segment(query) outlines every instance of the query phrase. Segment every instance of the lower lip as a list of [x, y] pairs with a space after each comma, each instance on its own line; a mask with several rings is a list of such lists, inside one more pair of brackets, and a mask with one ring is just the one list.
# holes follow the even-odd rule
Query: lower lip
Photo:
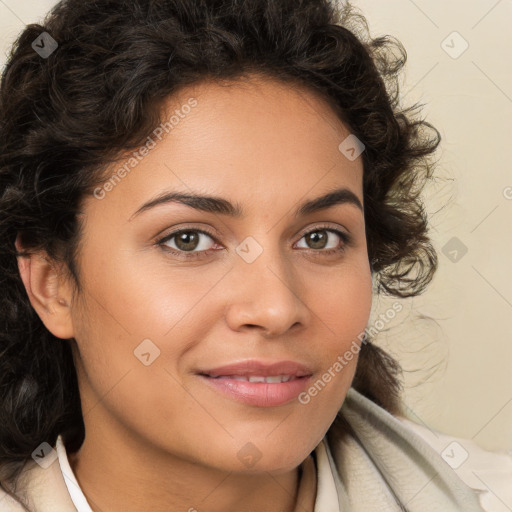
[[297, 378], [288, 382], [274, 383], [242, 381], [228, 378], [217, 378], [199, 375], [206, 383], [227, 396], [237, 401], [260, 407], [272, 407], [286, 404], [297, 398], [298, 395], [305, 390], [308, 385], [311, 378], [309, 376]]

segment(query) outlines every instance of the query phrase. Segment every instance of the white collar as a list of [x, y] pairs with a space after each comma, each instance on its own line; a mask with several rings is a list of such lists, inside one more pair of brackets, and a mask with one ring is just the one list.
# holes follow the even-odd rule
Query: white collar
[[330, 449], [325, 437], [324, 437], [314, 451], [317, 467], [316, 479], [317, 478], [314, 512], [338, 512], [344, 509], [340, 507], [345, 498], [341, 494], [341, 484], [335, 468], [334, 463]]
[[77, 512], [93, 512], [83, 493], [70, 466], [67, 455], [66, 449], [61, 435], [59, 435], [56, 442], [56, 449], [61, 470], [69, 493]]

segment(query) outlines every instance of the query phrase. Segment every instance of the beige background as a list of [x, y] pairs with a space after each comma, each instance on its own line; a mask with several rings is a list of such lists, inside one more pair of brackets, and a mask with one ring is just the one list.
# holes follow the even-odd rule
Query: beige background
[[[398, 356], [405, 370], [406, 399], [411, 419], [456, 436], [471, 439], [487, 449], [512, 450], [512, 283], [510, 267], [512, 256], [512, 141], [512, 29], [512, 0], [450, 0], [352, 0], [368, 19], [372, 35], [391, 34], [401, 40], [408, 52], [408, 62], [402, 85], [403, 98], [408, 103], [419, 101], [425, 103], [424, 116], [441, 131], [443, 139], [438, 170], [439, 180], [429, 188], [426, 206], [431, 215], [432, 236], [439, 252], [440, 268], [432, 285], [422, 296], [402, 302], [404, 308], [380, 335], [380, 343]], [[0, 0], [0, 63], [3, 67], [8, 46], [24, 25], [38, 20], [55, 2], [48, 0]], [[384, 298], [375, 302], [373, 323], [380, 313], [387, 311], [395, 299]]]

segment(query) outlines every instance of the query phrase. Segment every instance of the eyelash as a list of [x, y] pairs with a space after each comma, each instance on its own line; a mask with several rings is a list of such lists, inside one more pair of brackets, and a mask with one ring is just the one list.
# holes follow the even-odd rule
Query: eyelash
[[[203, 251], [190, 252], [186, 251], [179, 251], [168, 247], [164, 243], [185, 232], [193, 232], [208, 235], [216, 243], [218, 243], [214, 234], [206, 230], [194, 228], [183, 228], [173, 232], [158, 240], [155, 245], [159, 246], [164, 250], [179, 258], [186, 260], [192, 260], [204, 257], [205, 256], [219, 249], [211, 249]], [[318, 226], [313, 229], [305, 233], [301, 237], [301, 239], [310, 234], [320, 231], [326, 231], [334, 233], [340, 237], [342, 241], [342, 245], [337, 248], [324, 250], [320, 249], [305, 249], [312, 252], [320, 253], [325, 256], [329, 256], [338, 253], [344, 253], [348, 247], [352, 246], [352, 236], [344, 232], [329, 226]]]

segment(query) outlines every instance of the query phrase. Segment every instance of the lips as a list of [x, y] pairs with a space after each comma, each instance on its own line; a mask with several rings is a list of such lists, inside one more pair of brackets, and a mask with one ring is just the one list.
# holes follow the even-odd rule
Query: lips
[[304, 364], [288, 360], [271, 363], [267, 363], [255, 360], [249, 360], [241, 362], [210, 369], [200, 370], [199, 374], [215, 378], [224, 377], [243, 377], [247, 378], [252, 377], [283, 377], [296, 378], [310, 376], [313, 372], [309, 367]]
[[306, 365], [291, 361], [282, 361], [270, 364], [259, 361], [252, 360], [205, 370], [198, 372], [200, 378], [209, 388], [232, 400], [254, 406], [263, 407], [270, 407], [284, 405], [294, 400], [310, 383], [313, 371]]

